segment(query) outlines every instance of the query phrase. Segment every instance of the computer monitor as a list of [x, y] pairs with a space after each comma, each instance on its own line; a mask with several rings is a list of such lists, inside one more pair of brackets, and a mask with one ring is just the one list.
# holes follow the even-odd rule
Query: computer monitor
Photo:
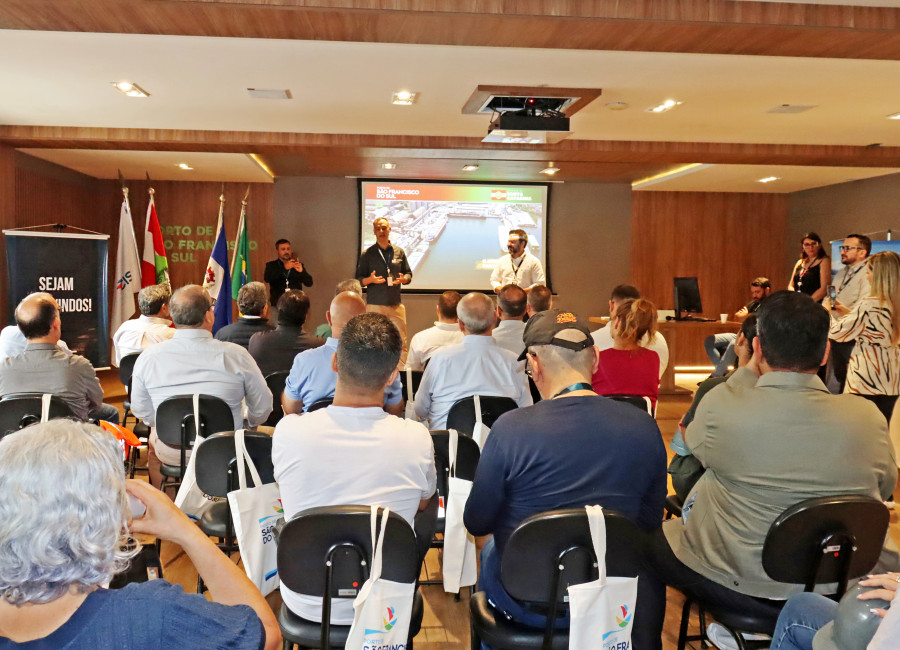
[[703, 310], [697, 277], [675, 277], [673, 290], [674, 298], [674, 309], [676, 313], [676, 319], [681, 321], [683, 312], [692, 313], [702, 313]]

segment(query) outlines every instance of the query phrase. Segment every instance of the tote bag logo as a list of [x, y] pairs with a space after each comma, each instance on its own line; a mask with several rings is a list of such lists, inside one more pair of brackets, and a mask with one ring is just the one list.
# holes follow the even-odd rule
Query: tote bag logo
[[366, 628], [365, 633], [366, 635], [373, 634], [383, 634], [392, 629], [397, 623], [396, 609], [387, 605], [385, 614], [383, 617], [384, 630], [379, 630]]
[[616, 616], [616, 620], [620, 628], [625, 628], [629, 623], [631, 619], [631, 614], [628, 613], [627, 606], [623, 605], [620, 608], [622, 612], [622, 617]]

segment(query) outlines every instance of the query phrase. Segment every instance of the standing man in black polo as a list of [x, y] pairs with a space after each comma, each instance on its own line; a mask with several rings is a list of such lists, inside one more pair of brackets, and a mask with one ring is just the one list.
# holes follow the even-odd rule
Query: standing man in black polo
[[264, 281], [270, 285], [270, 316], [273, 321], [277, 321], [277, 301], [288, 289], [301, 289], [304, 285], [310, 288], [313, 284], [313, 279], [306, 268], [293, 253], [290, 241], [286, 239], [279, 239], [274, 245], [279, 258], [266, 263], [264, 274]]
[[399, 330], [403, 343], [402, 351], [398, 367], [405, 368], [408, 351], [405, 306], [401, 304], [401, 285], [411, 283], [412, 272], [403, 249], [392, 245], [389, 239], [391, 228], [387, 219], [382, 217], [373, 221], [373, 230], [376, 237], [376, 243], [369, 247], [361, 256], [357, 267], [356, 276], [366, 290], [367, 304], [367, 311], [383, 314], [389, 318]]

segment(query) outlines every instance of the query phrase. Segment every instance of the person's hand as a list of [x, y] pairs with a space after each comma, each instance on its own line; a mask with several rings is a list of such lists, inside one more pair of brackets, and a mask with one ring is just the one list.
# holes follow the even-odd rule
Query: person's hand
[[502, 287], [498, 286], [497, 286], [493, 288], [493, 292], [498, 295]]
[[738, 310], [735, 314], [736, 317], [741, 318], [746, 317], [749, 313], [749, 312], [746, 306], [745, 306]]
[[[859, 595], [858, 598], [861, 600], [882, 599], [890, 602], [894, 600], [897, 590], [900, 585], [900, 573], [890, 572], [885, 574], [872, 575], [860, 581], [860, 585], [868, 587], [881, 587], [877, 589], [872, 589]], [[875, 607], [872, 611], [880, 617], [884, 618], [887, 610]]]
[[377, 271], [373, 271], [367, 279], [369, 281], [365, 284], [381, 284], [386, 282], [386, 280], [383, 276], [377, 275]]
[[834, 305], [830, 307], [826, 307], [826, 309], [829, 309], [840, 316], [844, 316], [850, 313], [850, 309], [837, 300], [835, 300]]
[[760, 362], [760, 355], [754, 353], [748, 362], [744, 367], [754, 373], [757, 377], [761, 375], [761, 371], [759, 366]]
[[303, 271], [303, 267], [299, 260], [294, 259], [292, 260], [291, 261], [291, 268], [292, 268], [300, 273], [304, 272]]
[[172, 501], [168, 496], [145, 481], [130, 479], [126, 481], [126, 491], [143, 502], [147, 509], [143, 517], [132, 521], [131, 528], [132, 533], [148, 534], [168, 540], [178, 542], [186, 532], [190, 532], [195, 526], [191, 521]]

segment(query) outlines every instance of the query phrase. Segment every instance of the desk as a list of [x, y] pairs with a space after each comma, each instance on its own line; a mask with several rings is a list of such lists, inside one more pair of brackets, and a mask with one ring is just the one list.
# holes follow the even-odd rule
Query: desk
[[[667, 367], [660, 380], [660, 395], [674, 395], [687, 394], [691, 392], [675, 386], [675, 366], [710, 366], [711, 362], [707, 356], [703, 344], [706, 337], [718, 333], [730, 332], [735, 333], [740, 330], [741, 323], [729, 321], [723, 324], [719, 320], [712, 322], [684, 321], [662, 321], [657, 324], [659, 330], [667, 342], [669, 353], [669, 361]], [[594, 323], [606, 323], [608, 318], [592, 317], [588, 320]]]

